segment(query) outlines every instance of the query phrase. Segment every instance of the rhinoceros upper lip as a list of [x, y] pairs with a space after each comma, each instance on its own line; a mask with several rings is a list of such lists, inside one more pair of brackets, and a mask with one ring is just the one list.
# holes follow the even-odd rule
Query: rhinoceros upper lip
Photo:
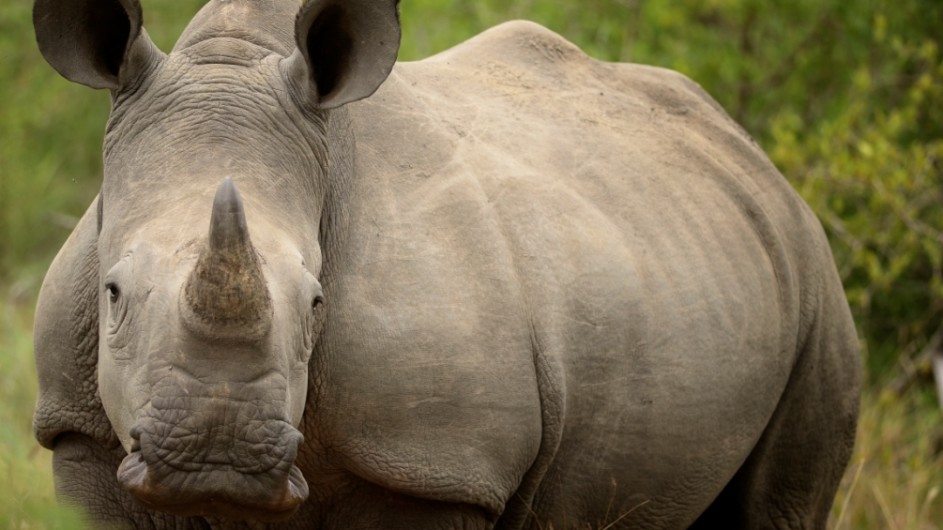
[[[151, 508], [180, 515], [206, 515], [230, 518], [246, 517], [261, 520], [275, 521], [288, 518], [308, 497], [308, 486], [300, 470], [293, 464], [298, 446], [303, 438], [298, 432], [286, 424], [276, 421], [273, 425], [282, 425], [285, 431], [279, 438], [279, 448], [273, 447], [274, 459], [265, 466], [259, 463], [207, 461], [203, 462], [172, 463], [162, 460], [159, 445], [140, 424], [131, 429], [132, 442], [131, 451], [122, 461], [117, 472], [117, 480], [141, 502]], [[145, 422], [152, 427], [154, 422]]]
[[[217, 516], [227, 518], [245, 517], [265, 521], [275, 521], [282, 520], [292, 515], [308, 497], [308, 486], [299, 468], [292, 465], [281, 488], [264, 488], [252, 483], [253, 476], [229, 469], [215, 468], [196, 477], [189, 476], [178, 481], [185, 486], [179, 489], [168, 487], [165, 481], [156, 481], [140, 450], [126, 456], [118, 468], [117, 479], [139, 501], [151, 508], [183, 516]], [[196, 475], [199, 473], [175, 471], [176, 475]]]

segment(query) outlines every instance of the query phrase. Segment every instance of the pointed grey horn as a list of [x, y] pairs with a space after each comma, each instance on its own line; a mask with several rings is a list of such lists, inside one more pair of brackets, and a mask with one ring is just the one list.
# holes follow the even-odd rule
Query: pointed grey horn
[[242, 199], [230, 177], [226, 177], [218, 188], [215, 195], [211, 217], [209, 237], [210, 249], [221, 251], [229, 249], [236, 251], [240, 248], [252, 248], [249, 236]]
[[255, 340], [266, 335], [271, 325], [273, 307], [259, 259], [250, 239], [242, 199], [231, 179], [227, 176], [217, 190], [213, 204], [208, 241], [185, 285], [182, 300], [184, 324], [192, 331], [208, 338]]

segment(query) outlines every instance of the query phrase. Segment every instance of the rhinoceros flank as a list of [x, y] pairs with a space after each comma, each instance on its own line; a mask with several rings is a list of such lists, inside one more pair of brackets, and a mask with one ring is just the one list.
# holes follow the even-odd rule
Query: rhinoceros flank
[[106, 131], [102, 188], [49, 269], [36, 308], [35, 345], [40, 388], [34, 423], [37, 440], [52, 451], [58, 493], [102, 523], [134, 528], [487, 529], [592, 528], [822, 528], [850, 453], [856, 426], [860, 372], [855, 330], [821, 225], [753, 141], [695, 83], [667, 69], [596, 61], [551, 31], [527, 22], [508, 22], [424, 61], [395, 63], [401, 32], [395, 0], [211, 0], [193, 20], [169, 55], [157, 49], [144, 30], [139, 0], [35, 0], [34, 21], [40, 52], [69, 80], [111, 92], [113, 105]]

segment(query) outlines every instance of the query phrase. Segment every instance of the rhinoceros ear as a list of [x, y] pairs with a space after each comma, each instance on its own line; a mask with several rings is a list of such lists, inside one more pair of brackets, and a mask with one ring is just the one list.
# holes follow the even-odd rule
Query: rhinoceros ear
[[132, 73], [162, 55], [142, 29], [142, 10], [138, 0], [34, 0], [33, 22], [40, 51], [49, 64], [67, 79], [94, 88], [118, 89], [129, 80]]
[[283, 63], [292, 88], [301, 99], [323, 109], [337, 107], [366, 97], [372, 94], [388, 76], [394, 65], [399, 47], [401, 33], [397, 9], [398, 0], [310, 0], [301, 8], [296, 20], [296, 51]]

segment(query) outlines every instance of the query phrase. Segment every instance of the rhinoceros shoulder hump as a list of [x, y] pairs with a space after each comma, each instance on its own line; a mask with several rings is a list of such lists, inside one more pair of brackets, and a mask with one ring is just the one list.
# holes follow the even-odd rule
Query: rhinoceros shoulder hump
[[558, 64], [570, 62], [587, 61], [591, 59], [576, 46], [558, 34], [534, 22], [519, 20], [513, 20], [493, 27], [454, 47], [428, 58], [423, 62], [459, 62], [471, 64], [499, 59], [504, 61], [527, 63], [533, 68], [540, 68], [550, 64]]

